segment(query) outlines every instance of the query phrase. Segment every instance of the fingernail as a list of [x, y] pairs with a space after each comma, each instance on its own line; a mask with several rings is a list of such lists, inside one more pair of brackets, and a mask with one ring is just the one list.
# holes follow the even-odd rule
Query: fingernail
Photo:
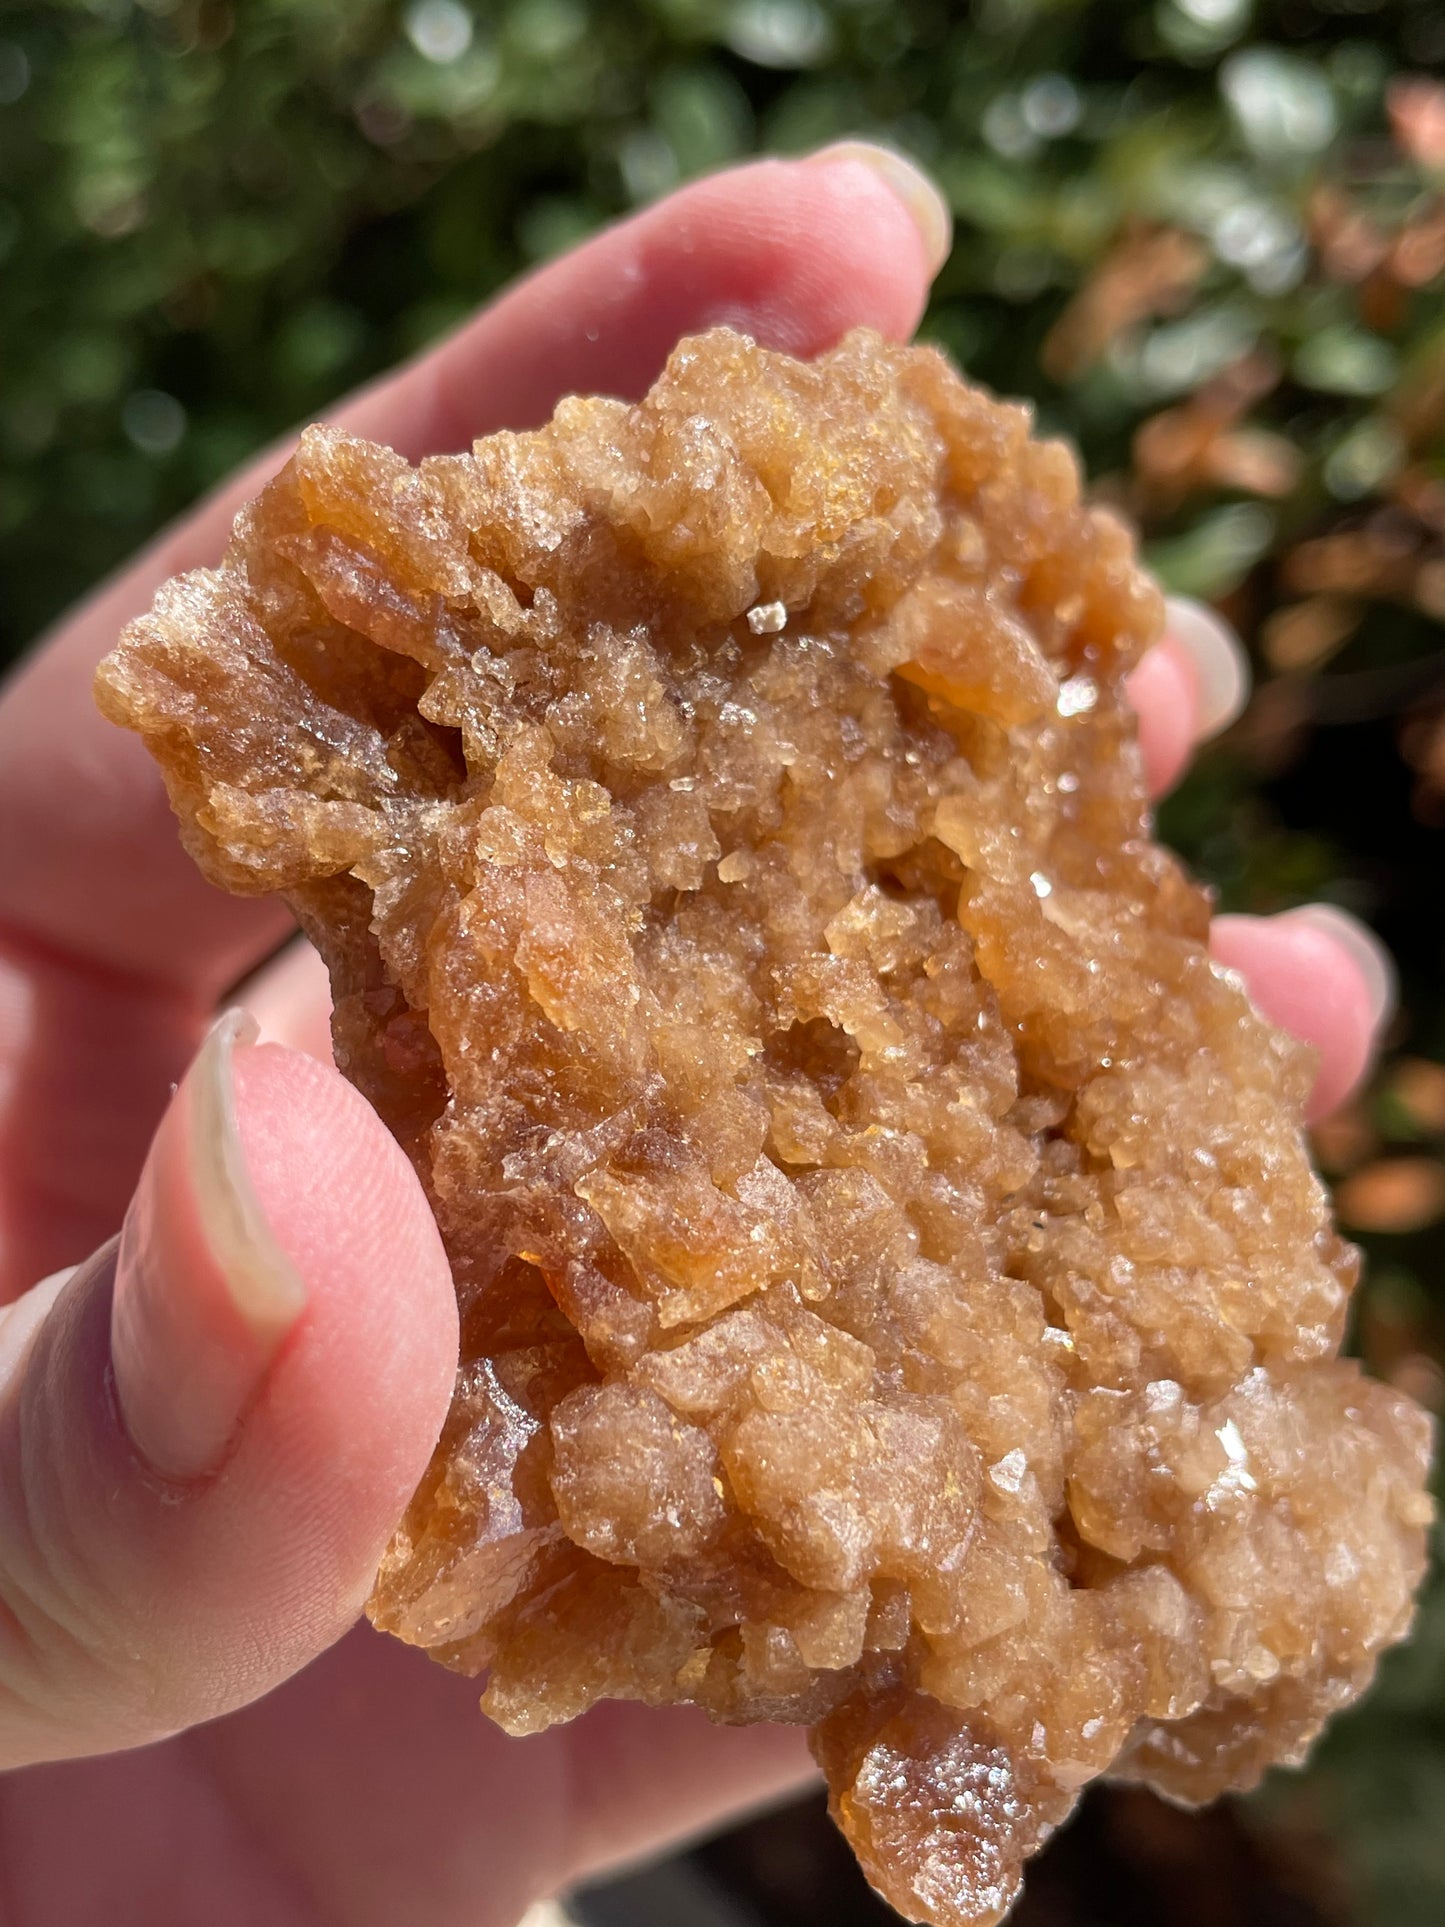
[[305, 1306], [305, 1286], [267, 1221], [248, 1171], [235, 1108], [233, 1050], [256, 1040], [257, 1026], [247, 1013], [232, 1009], [215, 1023], [161, 1121], [122, 1234], [112, 1312], [112, 1359], [121, 1410], [135, 1446], [158, 1471], [173, 1477], [194, 1477], [216, 1468], [281, 1344]]
[[1327, 936], [1351, 957], [1365, 981], [1369, 995], [1375, 1034], [1379, 1033], [1390, 1020], [1398, 1004], [1398, 975], [1391, 953], [1369, 927], [1348, 912], [1334, 905], [1313, 903], [1285, 913], [1277, 920], [1304, 924]]
[[274, 1236], [256, 1196], [246, 1164], [236, 1113], [232, 1057], [236, 1044], [254, 1044], [260, 1032], [254, 1019], [243, 1009], [231, 1009], [214, 1024], [193, 1066], [194, 1100], [191, 1137], [197, 1195], [210, 1246], [221, 1265], [234, 1304], [254, 1334], [277, 1342], [290, 1329], [304, 1304], [304, 1287], [293, 1265]]
[[936, 274], [947, 258], [952, 244], [952, 215], [938, 185], [912, 161], [891, 149], [857, 139], [832, 144], [809, 157], [813, 163], [822, 164], [853, 160], [867, 167], [890, 188], [909, 212], [924, 243], [931, 274]]
[[1251, 675], [1248, 658], [1234, 630], [1212, 609], [1188, 597], [1167, 597], [1165, 634], [1185, 650], [1194, 668], [1198, 685], [1197, 739], [1204, 740], [1218, 734], [1241, 714], [1249, 698]]

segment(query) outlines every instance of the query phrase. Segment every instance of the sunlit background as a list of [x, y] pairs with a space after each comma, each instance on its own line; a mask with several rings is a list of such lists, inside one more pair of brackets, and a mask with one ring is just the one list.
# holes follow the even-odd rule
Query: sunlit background
[[[505, 279], [690, 176], [755, 151], [795, 152], [855, 132], [882, 136], [924, 160], [954, 202], [959, 234], [925, 328], [990, 385], [1034, 397], [1043, 423], [1080, 444], [1099, 493], [1129, 510], [1168, 586], [1217, 601], [1249, 638], [1260, 682], [1251, 710], [1164, 811], [1163, 827], [1233, 908], [1269, 911], [1322, 895], [1371, 918], [1399, 957], [1405, 996], [1375, 1085], [1318, 1137], [1347, 1228], [1372, 1254], [1356, 1339], [1374, 1367], [1437, 1409], [1445, 1400], [1445, 92], [1445, 11], [1433, 0], [1066, 0], [516, 0], [509, 6], [366, 0], [56, 0], [0, 8], [0, 659], [11, 654], [150, 531], [272, 434], [453, 324]], [[1019, 1923], [1431, 1927], [1445, 1918], [1445, 1588], [1435, 1588], [1413, 1648], [1391, 1660], [1374, 1699], [1335, 1728], [1307, 1775], [1278, 1775], [1257, 1798], [1190, 1820], [1137, 1793], [1098, 1794], [1034, 1872]], [[593, 1901], [588, 1918], [668, 1927], [840, 1927], [881, 1919], [812, 1808], [738, 1833], [640, 1888]]]

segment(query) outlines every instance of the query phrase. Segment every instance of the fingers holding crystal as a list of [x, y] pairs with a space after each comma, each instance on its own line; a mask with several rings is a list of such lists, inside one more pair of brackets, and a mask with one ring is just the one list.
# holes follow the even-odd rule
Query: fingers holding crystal
[[396, 1519], [420, 1477], [447, 1407], [456, 1365], [456, 1305], [439, 1236], [414, 1171], [369, 1107], [336, 1073], [295, 1052], [250, 1044], [251, 1026], [231, 1015], [215, 1026], [164, 1115], [123, 1232], [68, 1275], [39, 1284], [0, 1315], [0, 1594], [23, 1638], [0, 1638], [0, 1766], [136, 1745], [251, 1700], [329, 1646], [356, 1616]]
[[[1309, 1110], [1312, 1119], [1325, 1116], [1343, 1101], [1366, 1074], [1379, 1037], [1395, 1006], [1395, 973], [1387, 950], [1363, 923], [1335, 906], [1313, 903], [1274, 917], [1227, 915], [1215, 919], [1211, 946], [1217, 959], [1241, 974], [1260, 1013], [1316, 1049], [1320, 1063]], [[1140, 748], [1151, 794], [1162, 795], [1181, 777], [1196, 747], [1227, 729], [1242, 714], [1250, 695], [1250, 663], [1237, 634], [1217, 611], [1187, 597], [1169, 597], [1164, 635], [1129, 678], [1129, 694], [1138, 714]]]
[[1313, 1122], [1337, 1108], [1365, 1076], [1379, 1038], [1395, 1007], [1395, 974], [1387, 950], [1362, 922], [1333, 906], [1313, 904], [1272, 917], [1225, 915], [1214, 919], [1210, 946], [1215, 960], [1241, 973], [1257, 1008], [1268, 1019], [1315, 1048], [1320, 1062], [1307, 1114]]

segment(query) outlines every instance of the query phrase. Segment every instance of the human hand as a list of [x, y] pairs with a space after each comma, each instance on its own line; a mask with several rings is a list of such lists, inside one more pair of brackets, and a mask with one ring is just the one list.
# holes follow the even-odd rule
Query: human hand
[[[786, 1790], [809, 1771], [798, 1732], [714, 1729], [693, 1712], [608, 1705], [537, 1739], [509, 1741], [477, 1713], [475, 1687], [354, 1623], [381, 1551], [427, 1460], [449, 1398], [456, 1357], [456, 1311], [438, 1238], [411, 1168], [361, 1098], [319, 1059], [325, 1003], [313, 958], [295, 949], [253, 980], [247, 999], [277, 1043], [239, 1043], [224, 1025], [195, 1053], [227, 988], [277, 950], [289, 926], [279, 905], [235, 901], [207, 888], [180, 850], [156, 772], [135, 741], [103, 724], [89, 701], [93, 664], [168, 575], [215, 558], [235, 509], [279, 462], [273, 451], [63, 624], [0, 701], [0, 1172], [0, 1598], [0, 1764], [30, 1767], [0, 1783], [0, 1889], [16, 1927], [172, 1925], [504, 1927], [537, 1895]], [[948, 240], [943, 208], [896, 163], [837, 148], [806, 162], [762, 162], [695, 185], [523, 282], [441, 348], [338, 409], [341, 423], [418, 456], [542, 418], [563, 391], [641, 393], [678, 335], [723, 320], [804, 355], [862, 323], [899, 338], [912, 330]], [[1260, 1007], [1321, 1047], [1317, 1107], [1334, 1103], [1363, 1068], [1389, 989], [1385, 966], [1353, 924], [1295, 916], [1218, 921], [1217, 951], [1247, 976]], [[1196, 612], [1175, 608], [1171, 632], [1133, 681], [1150, 779], [1162, 789], [1244, 694], [1238, 651]], [[97, 1245], [72, 1275], [31, 1282]], [[126, 1213], [122, 1245], [100, 1244]]]

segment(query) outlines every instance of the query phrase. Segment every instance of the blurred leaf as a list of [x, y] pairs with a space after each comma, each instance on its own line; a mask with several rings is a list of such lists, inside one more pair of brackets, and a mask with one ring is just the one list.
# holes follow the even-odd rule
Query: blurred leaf
[[1397, 359], [1388, 344], [1376, 336], [1341, 324], [1323, 328], [1303, 343], [1292, 361], [1295, 378], [1308, 387], [1339, 395], [1369, 397], [1384, 393], [1394, 384], [1398, 371]]

